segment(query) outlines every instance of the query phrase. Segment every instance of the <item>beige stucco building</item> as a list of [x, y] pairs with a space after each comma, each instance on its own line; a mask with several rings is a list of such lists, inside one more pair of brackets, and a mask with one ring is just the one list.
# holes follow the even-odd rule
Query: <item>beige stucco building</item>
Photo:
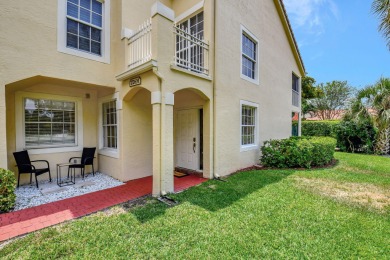
[[0, 167], [16, 171], [13, 152], [27, 149], [32, 158], [49, 160], [53, 174], [56, 164], [66, 162], [73, 156], [80, 156], [83, 147], [97, 147], [95, 168], [120, 180], [125, 181], [153, 175], [153, 195], [173, 192], [173, 168], [178, 167], [199, 171], [207, 178], [226, 175], [259, 162], [261, 144], [266, 140], [289, 137], [292, 131], [291, 112], [300, 112], [300, 79], [304, 74], [304, 67], [281, 0], [31, 0], [0, 1]]

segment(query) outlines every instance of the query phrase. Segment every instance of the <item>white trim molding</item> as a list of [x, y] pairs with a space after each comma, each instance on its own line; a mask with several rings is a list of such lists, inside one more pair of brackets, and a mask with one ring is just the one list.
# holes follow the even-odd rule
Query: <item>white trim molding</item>
[[129, 39], [134, 33], [134, 31], [128, 28], [123, 27], [121, 31], [121, 39], [124, 40], [122, 39], [127, 38]]
[[57, 50], [60, 52], [71, 55], [81, 57], [87, 59], [109, 64], [110, 62], [110, 9], [111, 11], [110, 4], [111, 0], [107, 0], [101, 1], [103, 4], [102, 15], [103, 13], [102, 35], [101, 50], [102, 53], [101, 56], [85, 52], [77, 49], [69, 48], [66, 46], [67, 34], [67, 13], [66, 15], [67, 7], [67, 0], [58, 0], [57, 17]]
[[183, 20], [185, 20], [191, 16], [195, 13], [200, 12], [204, 7], [204, 0], [201, 1], [190, 8], [179, 15], [175, 18], [175, 23], [178, 23], [182, 21]]
[[105, 156], [114, 158], [119, 159], [120, 149], [120, 140], [119, 142], [120, 134], [120, 122], [117, 111], [117, 147], [116, 149], [110, 148], [104, 148], [103, 124], [103, 104], [110, 101], [116, 100], [116, 109], [118, 112], [118, 104], [122, 104], [119, 97], [119, 92], [115, 93], [98, 99], [98, 107], [99, 111], [98, 116], [99, 116], [98, 125], [99, 146], [98, 153], [99, 155], [103, 155]]
[[168, 105], [172, 105], [173, 107], [174, 103], [174, 94], [170, 92], [166, 92], [165, 95], [165, 104]]
[[[245, 80], [255, 84], [258, 85], [260, 84], [259, 79], [260, 72], [259, 69], [260, 69], [259, 62], [260, 62], [259, 57], [260, 57], [259, 52], [260, 52], [259, 41], [257, 37], [243, 25], [241, 25], [240, 34], [240, 66], [240, 77]], [[242, 39], [243, 41], [243, 35], [247, 36], [249, 38], [253, 41], [254, 41], [256, 45], [256, 49], [255, 78], [253, 79], [247, 76], [242, 73], [243, 55], [243, 50], [242, 46], [243, 44]]]
[[151, 102], [152, 106], [154, 104], [161, 104], [162, 102], [162, 95], [161, 91], [155, 91], [151, 93]]
[[174, 11], [170, 8], [161, 3], [162, 2], [157, 1], [151, 8], [151, 15], [152, 19], [155, 15], [159, 14], [169, 20], [174, 21], [175, 15]]
[[[16, 150], [28, 150], [30, 154], [37, 154], [58, 153], [69, 152], [82, 151], [83, 147], [83, 119], [82, 98], [75, 97], [61, 96], [31, 92], [15, 92], [15, 123], [16, 145]], [[51, 147], [33, 148], [26, 148], [25, 143], [25, 131], [24, 108], [24, 98], [46, 99], [51, 100], [55, 100], [75, 102], [76, 104], [76, 111], [75, 115], [76, 119], [76, 129], [75, 133], [76, 137], [76, 144], [73, 146]]]
[[[259, 104], [257, 103], [252, 102], [244, 100], [240, 100], [240, 119], [239, 117], [240, 123], [239, 122], [240, 132], [239, 140], [240, 146], [240, 152], [250, 151], [251, 150], [255, 150], [259, 148], [259, 113]], [[248, 106], [252, 107], [256, 109], [255, 113], [255, 129], [254, 131], [255, 135], [255, 139], [254, 144], [246, 145], [242, 145], [242, 107], [244, 106]]]

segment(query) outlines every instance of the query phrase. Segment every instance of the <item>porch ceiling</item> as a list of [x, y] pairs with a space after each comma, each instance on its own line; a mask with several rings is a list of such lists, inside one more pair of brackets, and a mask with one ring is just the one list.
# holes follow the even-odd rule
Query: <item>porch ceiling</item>
[[43, 76], [36, 76], [28, 78], [12, 83], [6, 85], [6, 91], [20, 91], [35, 85], [40, 84], [52, 84], [57, 86], [77, 88], [87, 90], [94, 90], [98, 92], [98, 97], [102, 97], [106, 96], [115, 92], [115, 87], [87, 83], [75, 81], [56, 78], [52, 78]]

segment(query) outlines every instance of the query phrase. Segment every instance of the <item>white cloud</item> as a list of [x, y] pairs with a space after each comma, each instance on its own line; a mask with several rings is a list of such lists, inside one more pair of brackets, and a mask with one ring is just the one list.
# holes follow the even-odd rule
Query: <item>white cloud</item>
[[321, 37], [325, 32], [326, 26], [326, 22], [330, 20], [339, 19], [339, 8], [333, 0], [284, 0], [285, 6], [294, 30], [300, 32], [301, 36], [298, 44], [300, 48], [306, 45], [311, 45], [316, 44], [320, 41]]
[[311, 31], [322, 30], [324, 18], [330, 15], [334, 18], [338, 19], [339, 15], [339, 10], [336, 4], [333, 0], [283, 0], [292, 23], [295, 28], [305, 27]]

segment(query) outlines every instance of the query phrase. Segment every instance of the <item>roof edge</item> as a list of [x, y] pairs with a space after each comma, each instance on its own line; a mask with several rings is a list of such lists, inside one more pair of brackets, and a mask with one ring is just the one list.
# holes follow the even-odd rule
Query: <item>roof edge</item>
[[294, 53], [295, 58], [297, 59], [299, 68], [302, 75], [303, 77], [306, 73], [306, 71], [301, 54], [299, 50], [291, 24], [289, 20], [285, 6], [283, 2], [283, 0], [274, 0], [274, 2], [277, 8], [278, 12], [282, 19], [283, 25], [286, 31], [287, 36]]

